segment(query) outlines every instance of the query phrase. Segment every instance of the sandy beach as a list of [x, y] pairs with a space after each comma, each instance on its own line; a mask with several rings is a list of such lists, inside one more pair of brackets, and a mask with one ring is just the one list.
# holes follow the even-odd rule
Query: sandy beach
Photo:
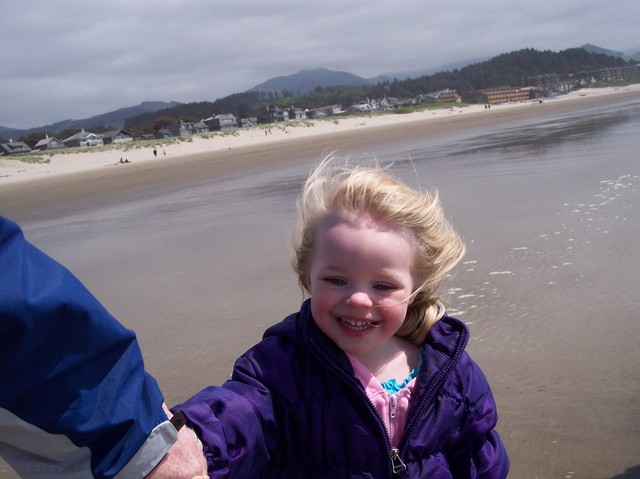
[[[138, 149], [134, 143], [112, 149], [50, 155], [46, 163], [24, 163], [14, 159], [0, 158], [0, 214], [21, 220], [45, 217], [53, 212], [88, 208], [106, 201], [124, 201], [129, 195], [152, 191], [198, 177], [215, 178], [241, 174], [242, 171], [267, 169], [298, 162], [304, 157], [316, 161], [332, 151], [344, 152], [354, 145], [370, 144], [371, 152], [388, 142], [400, 142], [419, 136], [443, 136], [464, 128], [504, 123], [520, 118], [541, 117], [557, 112], [606, 101], [611, 98], [638, 95], [640, 84], [616, 88], [597, 88], [577, 91], [548, 100], [497, 105], [488, 110], [480, 105], [429, 110], [407, 114], [354, 117], [299, 123], [295, 126], [271, 125], [271, 135], [262, 128], [241, 129], [230, 135], [214, 134], [207, 138], [195, 137], [167, 145], [157, 142], [158, 158], [153, 156], [153, 146]], [[120, 164], [120, 158], [128, 159], [130, 163]]]
[[[640, 355], [636, 344], [640, 334], [638, 290], [640, 173], [636, 157], [637, 115], [594, 114], [585, 112], [640, 100], [640, 84], [626, 87], [583, 90], [541, 103], [502, 104], [485, 111], [483, 105], [409, 114], [310, 122], [310, 126], [271, 127], [271, 135], [259, 129], [159, 146], [156, 159], [151, 148], [55, 155], [48, 164], [24, 164], [0, 158], [0, 214], [21, 223], [28, 239], [73, 271], [118, 319], [138, 333], [148, 370], [157, 378], [170, 405], [179, 402], [203, 387], [225, 380], [236, 356], [259, 340], [265, 328], [298, 308], [301, 296], [289, 264], [289, 242], [299, 181], [311, 165], [331, 151], [386, 156], [402, 151], [406, 171], [413, 172], [405, 153], [443, 147], [443, 156], [414, 165], [417, 174], [438, 186], [446, 212], [468, 245], [468, 253], [447, 289], [452, 312], [471, 328], [470, 352], [490, 380], [501, 416], [498, 427], [513, 461], [510, 478], [623, 479], [640, 478], [640, 435]], [[0, 461], [0, 477], [17, 477]], [[117, 163], [122, 155], [131, 163]]]
[[[346, 135], [357, 136], [369, 132], [373, 134], [392, 134], [395, 128], [404, 128], [412, 132], [411, 126], [418, 124], [427, 129], [432, 122], [436, 129], [439, 123], [449, 125], [456, 119], [483, 119], [501, 117], [517, 111], [522, 114], [522, 109], [548, 109], [552, 106], [569, 101], [579, 101], [640, 91], [640, 84], [617, 88], [594, 88], [575, 91], [552, 99], [545, 99], [542, 104], [535, 101], [494, 105], [487, 111], [483, 105], [453, 106], [404, 114], [391, 114], [350, 117], [337, 116], [319, 120], [296, 121], [259, 127], [241, 128], [226, 134], [219, 132], [184, 139], [176, 143], [159, 141], [154, 144], [159, 152], [157, 158], [153, 154], [153, 146], [141, 147], [134, 142], [115, 146], [111, 149], [79, 152], [68, 151], [43, 156], [43, 162], [35, 164], [22, 162], [6, 158], [0, 158], [0, 188], [6, 185], [44, 178], [50, 178], [90, 171], [131, 169], [134, 165], [179, 161], [186, 157], [190, 160], [196, 157], [228, 155], [254, 148], [267, 149], [276, 148], [305, 139], [325, 142], [328, 146], [335, 143], [334, 138]], [[120, 164], [120, 158], [131, 163]]]

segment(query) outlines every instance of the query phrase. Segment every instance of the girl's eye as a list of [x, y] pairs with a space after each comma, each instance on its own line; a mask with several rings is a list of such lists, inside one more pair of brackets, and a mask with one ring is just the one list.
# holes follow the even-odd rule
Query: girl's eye
[[336, 278], [326, 278], [325, 281], [333, 285], [337, 286], [341, 286], [346, 285], [346, 281], [342, 280], [344, 279]]
[[382, 283], [384, 284], [378, 284], [374, 285], [374, 289], [381, 291], [391, 291], [396, 289], [396, 287], [390, 284], [386, 284]]

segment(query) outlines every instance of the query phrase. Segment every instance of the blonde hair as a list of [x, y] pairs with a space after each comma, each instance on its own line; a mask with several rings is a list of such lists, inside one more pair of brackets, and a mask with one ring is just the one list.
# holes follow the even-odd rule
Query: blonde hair
[[308, 293], [307, 282], [314, 256], [317, 229], [321, 222], [330, 217], [359, 216], [368, 215], [372, 218], [409, 236], [416, 244], [416, 255], [413, 273], [418, 286], [409, 305], [406, 318], [397, 335], [419, 345], [423, 343], [431, 327], [445, 314], [444, 302], [438, 295], [438, 288], [449, 272], [464, 255], [465, 247], [461, 239], [445, 218], [437, 193], [433, 195], [415, 190], [390, 174], [378, 164], [367, 164], [353, 165], [347, 160], [338, 164], [336, 158], [327, 158], [312, 172], [305, 183], [298, 203], [299, 215], [292, 262], [302, 288]]

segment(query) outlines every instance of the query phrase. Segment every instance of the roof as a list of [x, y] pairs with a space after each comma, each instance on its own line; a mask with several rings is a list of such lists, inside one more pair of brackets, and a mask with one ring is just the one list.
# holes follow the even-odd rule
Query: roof
[[82, 129], [81, 131], [63, 140], [63, 144], [64, 143], [71, 141], [82, 139], [91, 136], [97, 136], [95, 137], [99, 136], [93, 133], [83, 131]]
[[59, 142], [61, 141], [54, 137], [47, 137], [38, 141], [35, 146], [36, 148], [39, 146], [46, 145], [53, 140]]
[[15, 141], [11, 141], [7, 143], [0, 143], [0, 150], [1, 150], [0, 154], [6, 154], [8, 155], [13, 154], [30, 152], [31, 148], [25, 143], [21, 141], [13, 142]]
[[100, 135], [104, 138], [111, 138], [116, 136], [121, 133], [127, 136], [133, 136], [130, 132], [124, 129], [120, 128], [120, 129], [111, 130], [106, 132], [104, 132]]

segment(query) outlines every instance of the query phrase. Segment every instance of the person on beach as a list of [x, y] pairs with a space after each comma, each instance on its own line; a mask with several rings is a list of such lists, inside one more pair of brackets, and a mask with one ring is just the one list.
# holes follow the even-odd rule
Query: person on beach
[[204, 455], [210, 478], [298, 477], [349, 478], [380, 477], [437, 478], [506, 478], [510, 461], [496, 430], [496, 405], [484, 374], [464, 350], [470, 335], [465, 324], [448, 315], [437, 289], [465, 252], [463, 242], [445, 219], [437, 197], [412, 189], [379, 166], [339, 165], [327, 159], [308, 177], [300, 199], [299, 229], [293, 262], [301, 286], [309, 296], [298, 311], [265, 331], [262, 341], [238, 358], [231, 378], [221, 386], [209, 386], [172, 410], [185, 415], [187, 427], [199, 437]]
[[[22, 478], [44, 478], [53, 477], [138, 478], [191, 477], [206, 470], [206, 464], [192, 433], [185, 429], [178, 432], [155, 379], [146, 372], [136, 335], [122, 326], [68, 270], [27, 241], [17, 224], [0, 215], [0, 455]], [[173, 474], [170, 466], [178, 462], [187, 473], [183, 475]], [[160, 461], [164, 466], [153, 471]]]

